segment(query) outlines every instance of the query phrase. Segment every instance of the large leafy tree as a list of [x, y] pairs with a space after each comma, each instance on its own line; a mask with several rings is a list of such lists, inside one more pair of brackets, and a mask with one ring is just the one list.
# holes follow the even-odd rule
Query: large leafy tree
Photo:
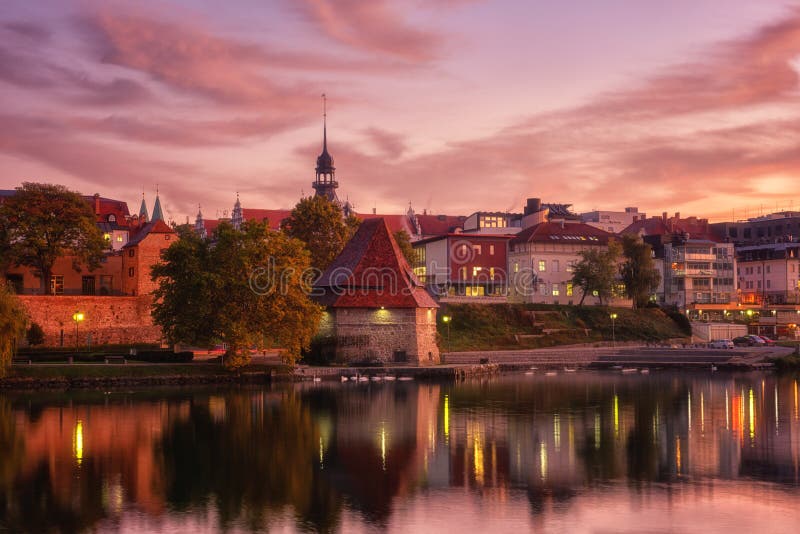
[[316, 331], [322, 310], [308, 298], [311, 281], [309, 255], [301, 242], [282, 233], [270, 231], [264, 223], [247, 222], [239, 232], [229, 224], [220, 224], [212, 240], [203, 239], [191, 233], [187, 233], [163, 253], [161, 263], [153, 267], [152, 276], [159, 285], [155, 292], [154, 319], [163, 329], [168, 340], [173, 343], [183, 342], [208, 348], [221, 341], [227, 344], [226, 363], [229, 367], [239, 367], [249, 362], [251, 346], [261, 348], [274, 342], [282, 347], [285, 360], [291, 364], [309, 344]]
[[406, 230], [401, 229], [393, 233], [394, 238], [397, 243], [400, 250], [405, 258], [412, 267], [415, 262], [415, 253], [412, 245], [410, 236]]
[[303, 242], [311, 255], [311, 266], [322, 271], [328, 267], [342, 250], [359, 225], [359, 221], [355, 216], [344, 217], [341, 208], [336, 204], [321, 196], [303, 197], [298, 203], [287, 218], [281, 222], [281, 229], [290, 237], [296, 238]]
[[658, 287], [661, 277], [655, 266], [652, 255], [652, 247], [636, 235], [624, 235], [622, 239], [622, 252], [624, 259], [620, 271], [628, 297], [632, 299], [634, 308], [638, 308], [646, 306], [652, 294]]
[[621, 252], [621, 246], [618, 241], [610, 240], [606, 250], [595, 248], [578, 251], [581, 260], [574, 265], [572, 281], [574, 287], [580, 288], [582, 294], [578, 306], [582, 305], [587, 295], [596, 293], [601, 305], [612, 296], [618, 270], [617, 261]]
[[98, 266], [107, 244], [95, 222], [95, 216], [89, 204], [78, 194], [61, 185], [30, 183], [26, 182], [0, 206], [0, 225], [3, 229], [0, 241], [4, 241], [9, 262], [35, 268], [41, 277], [42, 291], [50, 295], [51, 290], [50, 283], [53, 265], [60, 256], [72, 256], [74, 269], [80, 270], [82, 264], [92, 270]]
[[25, 335], [25, 329], [27, 321], [27, 313], [22, 304], [13, 291], [6, 283], [0, 280], [0, 376], [4, 375], [6, 369], [10, 363], [16, 345]]

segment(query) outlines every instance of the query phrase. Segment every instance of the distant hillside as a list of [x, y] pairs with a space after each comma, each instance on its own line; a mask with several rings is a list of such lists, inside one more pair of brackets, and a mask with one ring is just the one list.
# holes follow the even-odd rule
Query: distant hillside
[[[557, 345], [587, 343], [612, 340], [612, 326], [611, 313], [617, 313], [614, 323], [614, 334], [617, 341], [658, 341], [686, 337], [678, 323], [658, 308], [649, 308], [638, 310], [598, 307], [587, 307], [510, 304], [447, 304], [439, 310], [438, 330], [440, 335], [440, 346], [443, 351], [490, 350], [549, 347]], [[452, 317], [448, 344], [448, 326], [440, 319], [444, 314]]]

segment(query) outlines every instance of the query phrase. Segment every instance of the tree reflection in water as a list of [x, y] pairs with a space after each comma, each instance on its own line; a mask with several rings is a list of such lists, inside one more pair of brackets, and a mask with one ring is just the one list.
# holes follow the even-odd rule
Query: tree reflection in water
[[[205, 529], [228, 531], [282, 529], [322, 532], [345, 530], [356, 524], [380, 529], [406, 525], [416, 513], [404, 508], [423, 501], [439, 511], [454, 499], [470, 495], [471, 502], [489, 503], [500, 511], [520, 499], [527, 503], [528, 527], [568, 518], [572, 511], [587, 510], [585, 500], [624, 490], [647, 497], [636, 502], [649, 503], [657, 495], [655, 487], [678, 488], [713, 480], [737, 482], [742, 477], [764, 480], [761, 491], [784, 487], [786, 498], [800, 503], [800, 410], [797, 380], [766, 375], [723, 375], [654, 373], [647, 377], [602, 373], [579, 373], [555, 377], [521, 376], [454, 384], [304, 384], [269, 388], [34, 395], [5, 395], [0, 401], [0, 530], [23, 532], [115, 530], [151, 531], [165, 525], [180, 529], [187, 517]], [[461, 512], [454, 509], [448, 521], [458, 521]]]

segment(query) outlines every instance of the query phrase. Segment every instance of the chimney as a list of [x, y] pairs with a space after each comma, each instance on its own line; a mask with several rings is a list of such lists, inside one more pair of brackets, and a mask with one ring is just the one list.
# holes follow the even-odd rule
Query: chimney
[[679, 212], [675, 212], [675, 219], [680, 219], [680, 214]]
[[373, 207], [372, 212], [373, 215], [376, 215], [376, 209], [377, 208]]
[[524, 214], [526, 216], [541, 210], [541, 198], [528, 198], [526, 205], [524, 209]]
[[662, 212], [662, 220], [665, 224], [667, 220], [667, 212]]
[[100, 197], [98, 193], [95, 193], [93, 197], [94, 199], [94, 209], [95, 215], [99, 215], [100, 213]]

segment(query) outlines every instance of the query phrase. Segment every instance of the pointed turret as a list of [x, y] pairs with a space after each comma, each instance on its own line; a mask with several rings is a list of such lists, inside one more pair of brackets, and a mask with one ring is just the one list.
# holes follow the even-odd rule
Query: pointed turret
[[142, 198], [138, 217], [140, 224], [145, 224], [149, 220], [148, 211], [146, 205], [145, 196], [143, 191]]
[[231, 216], [231, 222], [234, 228], [238, 230], [240, 229], [243, 222], [243, 214], [238, 192], [236, 200]]
[[195, 222], [195, 233], [202, 238], [206, 238], [207, 236], [205, 225], [200, 205], [198, 203], [198, 211], [197, 216]]
[[315, 190], [317, 196], [324, 196], [329, 200], [338, 204], [339, 202], [336, 192], [338, 187], [338, 183], [335, 178], [335, 172], [334, 161], [327, 149], [327, 128], [326, 95], [322, 94], [324, 110], [323, 115], [323, 142], [322, 153], [317, 157], [316, 174], [316, 180], [312, 185]]
[[156, 196], [154, 204], [152, 221], [160, 220], [165, 221], [163, 214], [160, 201], [158, 190], [157, 190]]

